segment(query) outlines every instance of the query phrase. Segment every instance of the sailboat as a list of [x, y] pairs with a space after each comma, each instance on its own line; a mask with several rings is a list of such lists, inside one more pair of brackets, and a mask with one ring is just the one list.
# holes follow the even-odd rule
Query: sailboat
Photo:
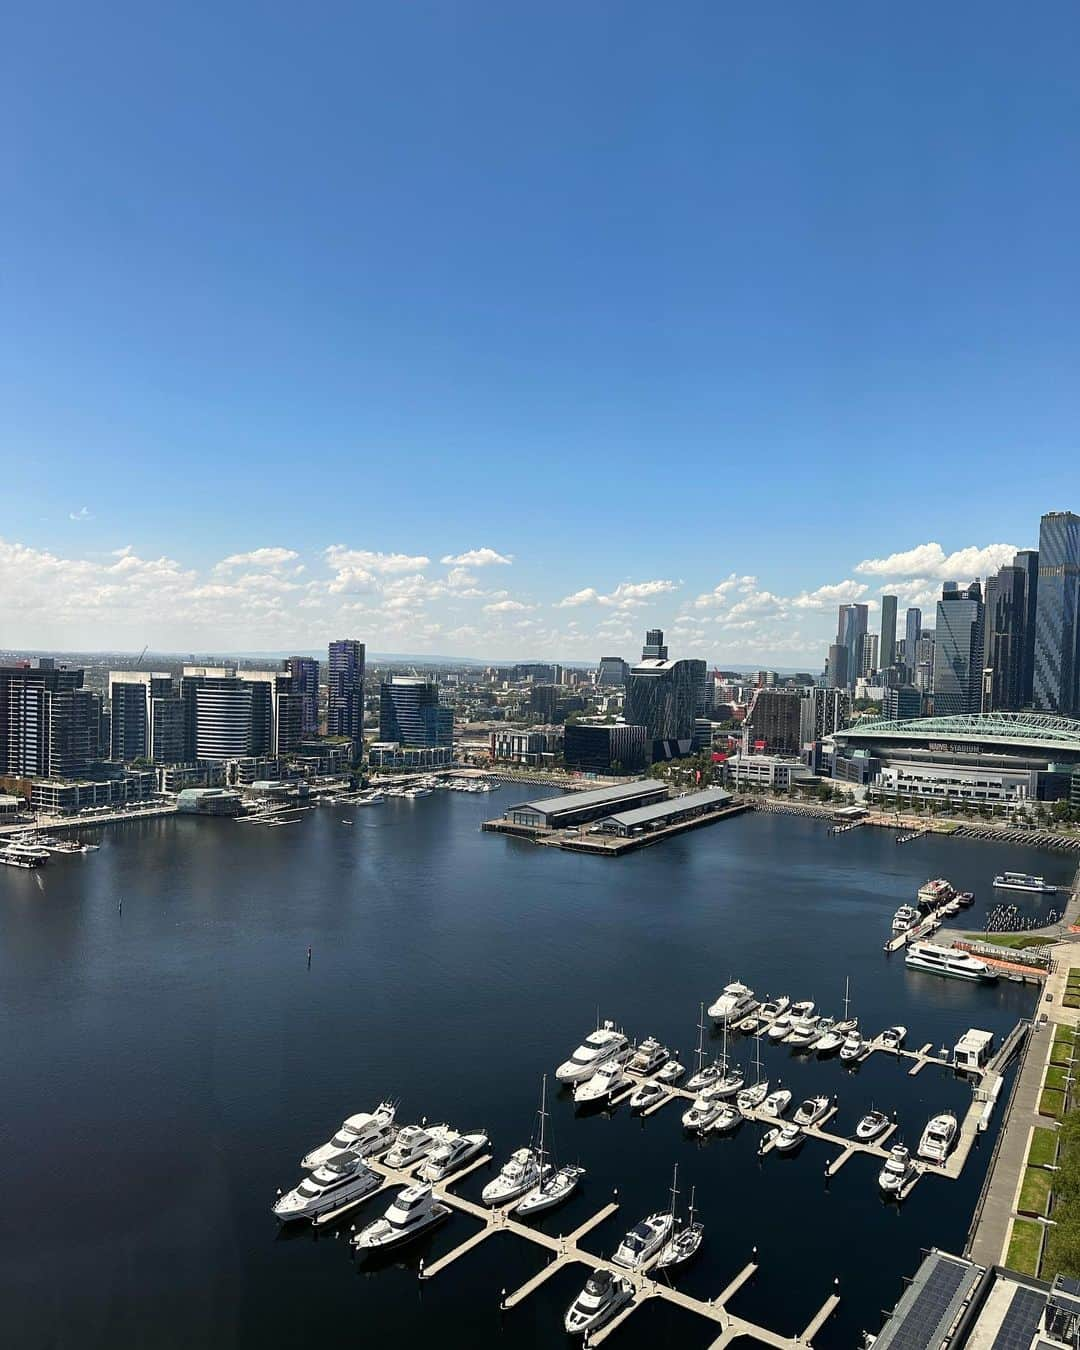
[[760, 1041], [756, 1040], [754, 1061], [755, 1075], [754, 1085], [743, 1089], [738, 1093], [736, 1100], [739, 1110], [745, 1113], [760, 1107], [768, 1095], [770, 1084], [768, 1079], [762, 1077], [762, 1068], [760, 1050]]
[[546, 1123], [548, 1118], [546, 1110], [546, 1073], [542, 1079], [541, 1105], [539, 1115], [539, 1138], [537, 1152], [542, 1180], [513, 1207], [515, 1212], [522, 1215], [534, 1214], [554, 1207], [569, 1198], [586, 1170], [581, 1166], [567, 1165], [555, 1170], [553, 1150], [548, 1147]]
[[[703, 1223], [694, 1220], [694, 1204], [695, 1188], [692, 1188], [687, 1223], [673, 1235], [663, 1248], [657, 1261], [657, 1268], [665, 1268], [686, 1262], [699, 1250], [704, 1234]], [[678, 1194], [677, 1185], [677, 1174], [678, 1168], [676, 1163], [673, 1176], [671, 1213], [673, 1225], [677, 1222], [675, 1216], [676, 1198]]]
[[841, 1048], [849, 1035], [857, 1031], [858, 1019], [849, 1017], [850, 994], [850, 978], [845, 978], [844, 1015], [842, 1020], [832, 1024], [816, 1042], [815, 1048], [819, 1056], [830, 1054]]
[[711, 1098], [725, 1099], [734, 1096], [743, 1086], [745, 1080], [742, 1069], [738, 1065], [731, 1067], [728, 1055], [728, 1037], [727, 1024], [724, 1023], [722, 1053], [719, 1063], [722, 1067], [722, 1075], [709, 1087], [705, 1089], [705, 1095]]
[[706, 1066], [704, 1062], [704, 1001], [701, 1002], [698, 1027], [699, 1033], [698, 1044], [695, 1056], [695, 1072], [685, 1085], [687, 1090], [696, 1093], [713, 1086], [721, 1076], [727, 1067], [715, 1061]]

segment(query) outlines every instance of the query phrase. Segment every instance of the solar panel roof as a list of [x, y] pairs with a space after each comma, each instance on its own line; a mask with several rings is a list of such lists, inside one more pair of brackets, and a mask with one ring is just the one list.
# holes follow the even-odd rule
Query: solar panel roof
[[927, 1256], [875, 1342], [875, 1350], [932, 1350], [942, 1342], [983, 1273], [982, 1268], [935, 1251]]

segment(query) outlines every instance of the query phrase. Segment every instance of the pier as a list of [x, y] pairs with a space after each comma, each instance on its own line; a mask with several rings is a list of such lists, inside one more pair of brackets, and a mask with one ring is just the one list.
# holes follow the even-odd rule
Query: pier
[[[618, 1211], [620, 1205], [612, 1199], [566, 1235], [550, 1235], [512, 1217], [514, 1199], [498, 1207], [485, 1207], [456, 1194], [453, 1188], [477, 1168], [491, 1161], [487, 1154], [431, 1189], [440, 1202], [479, 1221], [483, 1226], [428, 1267], [420, 1266], [419, 1279], [431, 1280], [498, 1232], [510, 1234], [545, 1250], [551, 1258], [540, 1270], [512, 1292], [503, 1294], [500, 1307], [508, 1311], [516, 1307], [559, 1272], [577, 1264], [589, 1270], [601, 1268], [629, 1281], [634, 1291], [630, 1302], [586, 1339], [590, 1347], [598, 1346], [649, 1299], [657, 1298], [685, 1309], [716, 1325], [718, 1334], [710, 1343], [710, 1350], [721, 1350], [739, 1337], [748, 1337], [775, 1350], [795, 1350], [809, 1346], [840, 1303], [835, 1288], [799, 1336], [786, 1336], [730, 1312], [728, 1305], [757, 1271], [756, 1249], [753, 1258], [727, 1282], [719, 1295], [709, 1300], [698, 1299], [652, 1276], [658, 1254], [640, 1270], [630, 1271], [580, 1245], [583, 1238]], [[367, 1164], [384, 1178], [380, 1189], [315, 1221], [320, 1227], [335, 1221], [353, 1209], [394, 1186], [415, 1184], [414, 1174], [420, 1163], [404, 1170], [394, 1169], [374, 1158]]]

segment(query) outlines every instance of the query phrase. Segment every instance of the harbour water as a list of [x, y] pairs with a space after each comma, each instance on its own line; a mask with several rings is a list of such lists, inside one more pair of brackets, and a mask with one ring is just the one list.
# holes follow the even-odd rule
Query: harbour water
[[[538, 1248], [500, 1234], [422, 1285], [415, 1271], [469, 1236], [476, 1224], [459, 1214], [424, 1242], [376, 1266], [356, 1267], [343, 1235], [280, 1232], [269, 1212], [276, 1188], [296, 1184], [299, 1158], [351, 1113], [393, 1095], [403, 1122], [423, 1117], [490, 1131], [497, 1161], [530, 1137], [542, 1074], [563, 1059], [603, 1015], [692, 1055], [699, 1002], [739, 977], [761, 992], [811, 998], [838, 1014], [849, 977], [853, 1009], [869, 1032], [904, 1022], [912, 1045], [952, 1043], [970, 1025], [1003, 1034], [1035, 1005], [1032, 989], [1002, 981], [986, 989], [913, 972], [881, 953], [893, 912], [927, 877], [944, 876], [979, 898], [953, 925], [966, 932], [981, 929], [995, 872], [1012, 867], [1067, 884], [1075, 861], [1020, 847], [926, 837], [897, 848], [890, 832], [863, 828], [832, 839], [821, 821], [752, 813], [611, 862], [479, 833], [479, 824], [518, 789], [492, 796], [444, 794], [372, 808], [322, 808], [281, 829], [181, 817], [103, 831], [100, 851], [0, 876], [0, 1064], [5, 1220], [0, 1226], [0, 1291], [11, 1342], [22, 1347], [281, 1347], [383, 1340], [410, 1346], [434, 1335], [444, 1347], [543, 1346], [562, 1343], [561, 1314], [587, 1273], [573, 1266], [504, 1316], [497, 1301], [544, 1263]], [[797, 1156], [757, 1159], [758, 1126], [701, 1145], [684, 1138], [675, 1105], [642, 1122], [628, 1112], [578, 1117], [564, 1095], [552, 1104], [558, 1156], [589, 1168], [576, 1197], [541, 1221], [549, 1232], [568, 1232], [618, 1193], [621, 1209], [583, 1244], [608, 1255], [627, 1226], [667, 1202], [673, 1162], [685, 1189], [695, 1184], [707, 1242], [677, 1283], [702, 1298], [718, 1293], [759, 1248], [760, 1271], [731, 1307], [783, 1333], [799, 1333], [842, 1275], [840, 1310], [815, 1341], [820, 1350], [849, 1345], [893, 1303], [924, 1246], [962, 1247], [995, 1133], [981, 1138], [960, 1181], [924, 1178], [901, 1210], [878, 1199], [875, 1164], [857, 1156], [826, 1184], [830, 1149], [810, 1140]], [[969, 1087], [936, 1067], [909, 1078], [906, 1065], [877, 1054], [857, 1071], [764, 1045], [765, 1072], [798, 1093], [835, 1092], [841, 1108], [831, 1127], [846, 1134], [870, 1104], [898, 1112], [902, 1137], [913, 1146], [931, 1113], [968, 1104]], [[652, 1301], [615, 1333], [613, 1346], [706, 1346], [711, 1328], [691, 1314]], [[481, 1168], [461, 1190], [475, 1198], [490, 1173]], [[1036, 914], [1054, 897], [1011, 896]], [[376, 1217], [378, 1199], [352, 1220]], [[749, 1067], [749, 1046], [731, 1046]]]

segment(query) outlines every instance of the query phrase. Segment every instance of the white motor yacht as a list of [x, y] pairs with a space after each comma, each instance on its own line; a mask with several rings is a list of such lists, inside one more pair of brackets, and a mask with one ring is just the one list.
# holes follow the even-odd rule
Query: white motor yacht
[[537, 1151], [532, 1146], [515, 1150], [497, 1175], [482, 1189], [481, 1198], [485, 1205], [493, 1206], [523, 1195], [534, 1187], [551, 1171], [550, 1166], [543, 1169]]
[[727, 1068], [712, 1084], [702, 1090], [702, 1094], [710, 1098], [723, 1100], [734, 1096], [742, 1089], [745, 1082], [745, 1077], [743, 1071], [738, 1065]]
[[792, 1099], [792, 1093], [786, 1089], [778, 1089], [767, 1096], [761, 1107], [762, 1114], [778, 1119], [782, 1118]]
[[937, 1163], [944, 1163], [953, 1145], [958, 1129], [957, 1118], [951, 1112], [944, 1112], [929, 1121], [922, 1135], [918, 1149], [918, 1157]]
[[673, 1215], [666, 1211], [652, 1214], [634, 1226], [623, 1239], [612, 1258], [613, 1263], [632, 1271], [641, 1270], [666, 1243], [674, 1227]]
[[774, 1020], [765, 1033], [768, 1038], [774, 1041], [783, 1041], [791, 1031], [795, 1021], [795, 1016], [790, 1008], [782, 1013]]
[[728, 984], [708, 1010], [709, 1016], [718, 1022], [731, 1025], [752, 1013], [758, 1006], [758, 1001], [754, 995], [754, 991], [740, 982], [733, 982]]
[[329, 1141], [308, 1153], [301, 1161], [301, 1166], [310, 1171], [336, 1155], [348, 1151], [363, 1156], [378, 1156], [392, 1145], [396, 1137], [394, 1122], [396, 1107], [392, 1102], [384, 1101], [377, 1106], [375, 1111], [358, 1113], [346, 1119], [338, 1131]]
[[670, 1059], [655, 1075], [657, 1081], [666, 1084], [675, 1084], [685, 1075], [685, 1067], [675, 1059]]
[[886, 1028], [881, 1034], [880, 1041], [883, 1049], [896, 1051], [901, 1048], [907, 1036], [907, 1028], [901, 1025]]
[[845, 1041], [847, 1031], [841, 1028], [841, 1024], [834, 1024], [823, 1032], [816, 1041], [813, 1048], [819, 1056], [825, 1056], [836, 1052], [841, 1049]]
[[902, 905], [894, 914], [891, 927], [894, 934], [906, 932], [920, 921], [921, 915], [919, 910], [912, 906]]
[[926, 942], [912, 944], [908, 949], [904, 964], [909, 968], [923, 970], [943, 976], [978, 982], [992, 982], [998, 980], [998, 972], [986, 963], [967, 952]]
[[1043, 877], [1015, 872], [1005, 872], [994, 877], [994, 888], [1017, 890], [1042, 893], [1056, 893], [1058, 888], [1054, 885], [1046, 883]]
[[444, 1124], [430, 1126], [420, 1125], [407, 1126], [400, 1130], [394, 1143], [385, 1158], [386, 1165], [398, 1170], [407, 1168], [427, 1157], [437, 1144], [447, 1141], [453, 1134], [449, 1126]]
[[764, 1152], [770, 1144], [777, 1152], [790, 1152], [801, 1146], [805, 1138], [804, 1132], [799, 1126], [792, 1124], [774, 1127], [766, 1133], [759, 1148], [759, 1152]]
[[720, 1080], [724, 1077], [724, 1068], [721, 1062], [714, 1061], [699, 1068], [685, 1084], [687, 1090], [693, 1092], [700, 1092], [710, 1089]]
[[848, 1034], [843, 1043], [840, 1050], [840, 1058], [843, 1063], [858, 1063], [869, 1055], [872, 1047], [870, 1042], [862, 1038], [857, 1030]]
[[450, 1131], [447, 1139], [435, 1145], [418, 1171], [418, 1176], [426, 1182], [440, 1182], [455, 1173], [488, 1146], [490, 1140], [484, 1131], [461, 1133]]
[[606, 1021], [603, 1026], [590, 1034], [569, 1059], [561, 1064], [556, 1071], [557, 1080], [566, 1083], [578, 1083], [591, 1077], [601, 1065], [614, 1058], [624, 1063], [631, 1053], [626, 1036], [615, 1028], [611, 1021]]
[[745, 1117], [737, 1108], [729, 1103], [725, 1103], [707, 1128], [708, 1133], [728, 1133], [741, 1124]]
[[609, 1320], [632, 1298], [633, 1290], [629, 1280], [615, 1275], [603, 1268], [596, 1268], [565, 1314], [564, 1325], [566, 1332], [571, 1335], [583, 1335], [601, 1326]]
[[646, 1075], [651, 1075], [670, 1059], [670, 1051], [655, 1038], [650, 1036], [638, 1045], [627, 1067], [630, 1072]]
[[801, 1126], [813, 1125], [827, 1112], [830, 1106], [830, 1097], [823, 1095], [819, 1095], [805, 1099], [797, 1109], [793, 1117], [794, 1124]]
[[755, 1084], [740, 1091], [736, 1099], [737, 1105], [740, 1111], [747, 1112], [760, 1108], [769, 1095], [769, 1079], [762, 1079]]
[[273, 1214], [282, 1222], [313, 1218], [376, 1192], [382, 1184], [382, 1178], [368, 1167], [357, 1155], [346, 1153], [338, 1159], [329, 1161], [304, 1178], [294, 1189], [285, 1194], [280, 1193], [273, 1207]]
[[450, 1207], [434, 1199], [430, 1185], [420, 1184], [405, 1188], [396, 1196], [383, 1217], [368, 1225], [352, 1238], [352, 1243], [361, 1253], [401, 1245], [419, 1236], [450, 1215]]
[[704, 1096], [698, 1096], [683, 1114], [682, 1121], [684, 1128], [700, 1132], [704, 1132], [721, 1111], [722, 1103], [718, 1100]]
[[891, 1150], [878, 1178], [879, 1189], [885, 1194], [895, 1196], [900, 1195], [907, 1184], [916, 1174], [917, 1168], [907, 1148], [902, 1145], [896, 1145]]
[[610, 1061], [602, 1065], [587, 1081], [577, 1082], [573, 1092], [573, 1099], [577, 1105], [598, 1104], [607, 1101], [617, 1092], [631, 1083], [620, 1062]]
[[639, 1085], [630, 1098], [629, 1103], [631, 1110], [637, 1111], [644, 1110], [653, 1105], [664, 1097], [666, 1093], [665, 1085], [652, 1081], [648, 1081]]
[[819, 1034], [819, 1025], [822, 1019], [816, 1015], [810, 1015], [794, 1022], [785, 1039], [785, 1043], [797, 1047], [809, 1047]]
[[760, 1016], [764, 1019], [771, 1021], [786, 1012], [791, 1002], [787, 996], [781, 996], [777, 998], [766, 1000], [759, 1009]]
[[861, 1141], [866, 1142], [872, 1141], [885, 1132], [889, 1125], [889, 1118], [883, 1111], [872, 1109], [859, 1120], [856, 1129], [856, 1138]]

